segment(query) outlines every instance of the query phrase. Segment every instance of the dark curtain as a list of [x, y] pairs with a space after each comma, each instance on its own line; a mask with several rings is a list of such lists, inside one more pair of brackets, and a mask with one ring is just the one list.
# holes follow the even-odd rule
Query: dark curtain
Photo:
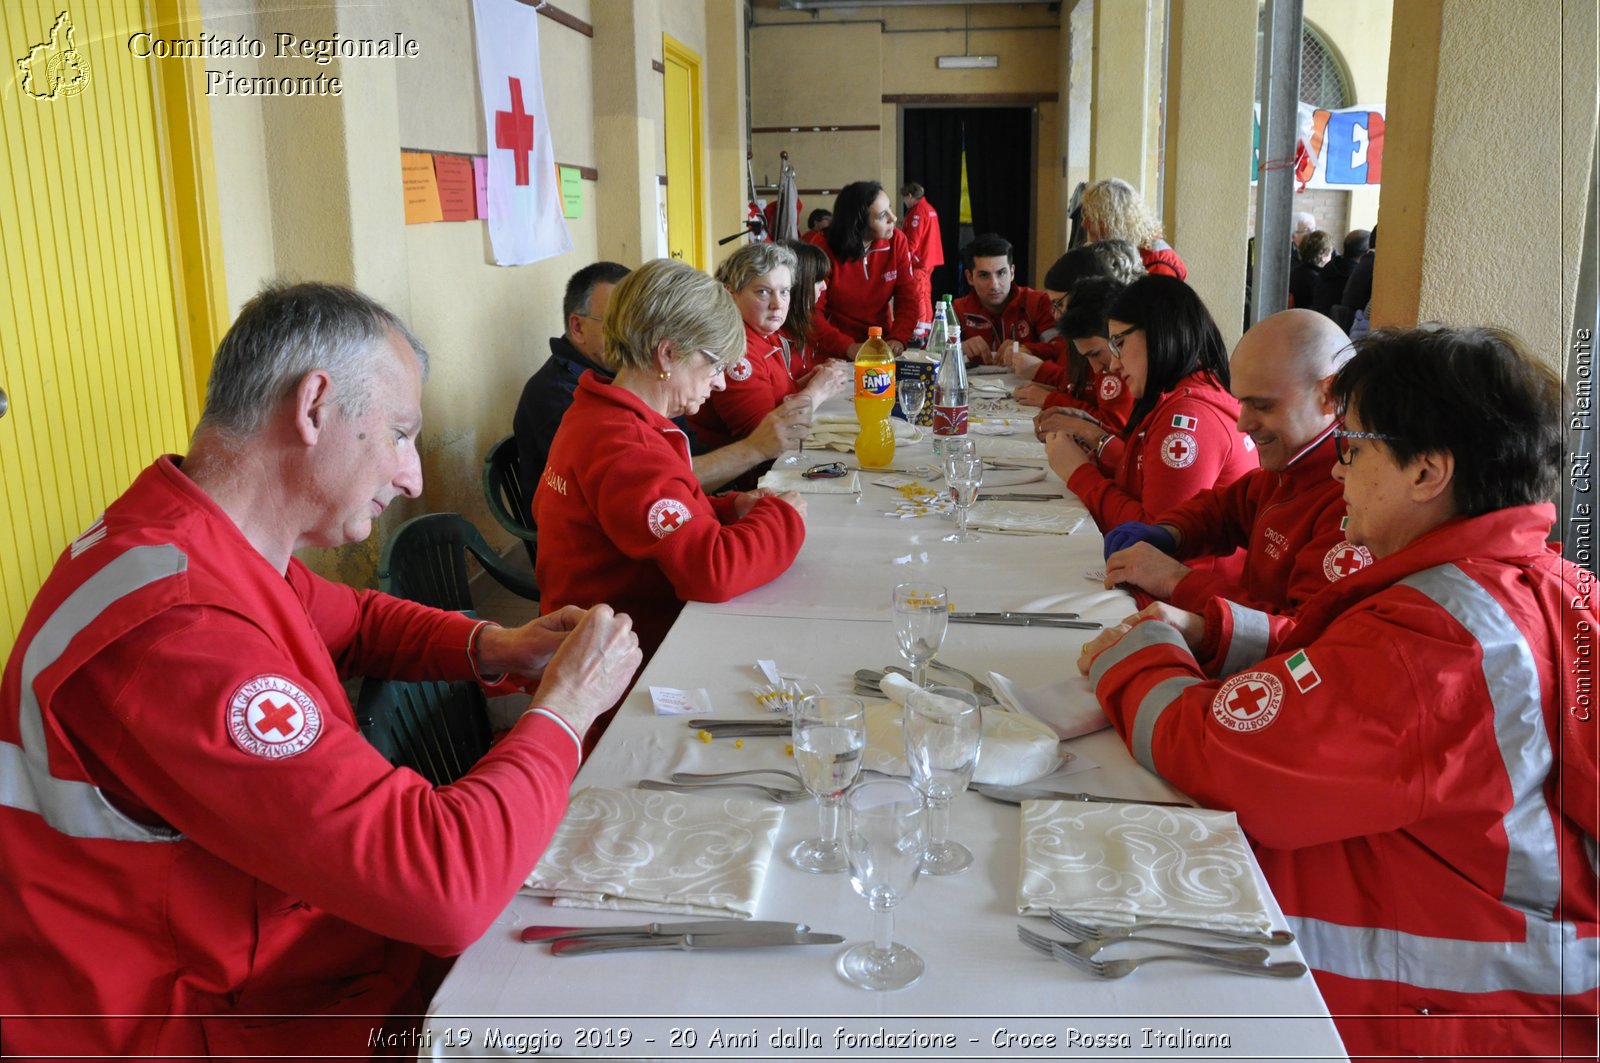
[[[932, 290], [935, 301], [944, 293], [955, 293], [958, 280], [961, 140], [961, 110], [953, 108], [910, 108], [904, 113], [904, 151], [902, 183], [917, 182], [924, 186], [926, 200], [938, 212], [945, 263], [932, 272]], [[897, 189], [889, 189], [890, 197], [896, 214], [904, 213]]]
[[963, 120], [968, 184], [974, 235], [994, 232], [1012, 242], [1017, 283], [1034, 286], [1030, 274], [1032, 246], [1033, 109], [1024, 107], [970, 108], [957, 111]]

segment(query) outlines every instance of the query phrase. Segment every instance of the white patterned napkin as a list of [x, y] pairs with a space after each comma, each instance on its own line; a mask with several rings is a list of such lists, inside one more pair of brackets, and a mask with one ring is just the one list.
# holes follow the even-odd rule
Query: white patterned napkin
[[[1003, 786], [1020, 786], [1053, 772], [1060, 764], [1057, 735], [1038, 721], [992, 706], [982, 710], [982, 742], [973, 775], [973, 782]], [[909, 681], [893, 675], [885, 677], [884, 692], [894, 700], [891, 704], [869, 703], [867, 707], [867, 745], [863, 759], [863, 767], [899, 776], [909, 776], [909, 768], [904, 758], [903, 703], [907, 688], [915, 689]]]
[[523, 886], [529, 893], [553, 897], [556, 906], [648, 911], [687, 915], [751, 917], [755, 911], [784, 810], [776, 804], [739, 797], [715, 797], [629, 789], [586, 788], [575, 795], [548, 849]]
[[1073, 675], [1036, 688], [1022, 690], [1006, 676], [990, 670], [989, 676], [997, 699], [1010, 710], [1040, 721], [1053, 730], [1064, 740], [1095, 732], [1110, 727], [1110, 722], [1098, 702], [1092, 686], [1086, 676]]
[[1079, 529], [1088, 517], [1087, 511], [1075, 503], [1061, 502], [1025, 502], [985, 499], [981, 497], [968, 513], [968, 525], [972, 530], [1018, 534], [1049, 534], [1070, 535]]
[[1046, 457], [1045, 445], [1034, 437], [1030, 431], [1009, 437], [978, 436], [977, 451], [981, 458], [1005, 461], [1024, 460], [1036, 460], [1043, 461]]
[[804, 469], [783, 469], [771, 468], [759, 480], [757, 487], [777, 492], [793, 491], [804, 494], [860, 494], [859, 473], [853, 471], [842, 477], [806, 479], [803, 475]]
[[1022, 803], [1022, 846], [1017, 908], [1020, 915], [1045, 915], [1053, 908], [1081, 921], [1105, 925], [1128, 925], [1142, 918], [1212, 929], [1271, 932], [1271, 922], [1253, 870], [1247, 844], [1233, 813], [1143, 805], [1032, 800]]

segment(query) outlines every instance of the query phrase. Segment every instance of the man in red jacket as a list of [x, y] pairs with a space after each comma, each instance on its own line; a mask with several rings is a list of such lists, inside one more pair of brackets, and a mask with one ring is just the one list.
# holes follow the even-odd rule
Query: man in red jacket
[[932, 302], [931, 271], [944, 263], [942, 237], [937, 213], [925, 197], [925, 190], [918, 182], [911, 182], [900, 189], [904, 213], [901, 224], [910, 244], [917, 287], [917, 321], [931, 322], [933, 313]]
[[962, 248], [962, 261], [970, 291], [952, 304], [962, 331], [963, 349], [969, 361], [1002, 362], [1020, 349], [1048, 361], [1065, 360], [1067, 343], [1060, 336], [1048, 294], [1016, 284], [1011, 242], [994, 233], [979, 235]]
[[[1370, 553], [1345, 541], [1345, 510], [1339, 486], [1331, 477], [1337, 410], [1329, 389], [1335, 372], [1350, 354], [1348, 340], [1332, 320], [1308, 310], [1291, 309], [1264, 319], [1243, 336], [1230, 361], [1231, 391], [1240, 401], [1239, 429], [1255, 442], [1262, 467], [1225, 487], [1204, 491], [1161, 516], [1160, 524], [1127, 523], [1111, 529], [1106, 536], [1108, 588], [1123, 584], [1188, 610], [1197, 611], [1211, 598], [1222, 597], [1270, 613], [1291, 613], [1322, 589], [1372, 562]], [[1241, 580], [1235, 582], [1213, 571], [1193, 570], [1177, 558], [1232, 555], [1240, 547], [1247, 551]]]
[[[392, 313], [351, 289], [311, 284], [267, 290], [246, 305], [215, 354], [205, 411], [186, 457], [161, 457], [65, 551], [33, 603], [0, 680], [0, 1026], [4, 1056], [362, 1056], [409, 1029], [401, 1015], [420, 1013], [444, 967], [435, 958], [460, 952], [485, 932], [536, 863], [562, 817], [586, 729], [623, 692], [641, 658], [629, 620], [605, 607], [564, 610], [514, 630], [319, 579], [291, 552], [362, 541], [389, 502], [421, 492], [418, 438], [426, 351]], [[417, 773], [392, 767], [361, 735], [341, 680], [359, 675], [513, 683], [536, 691], [522, 719], [458, 782], [437, 790]]]

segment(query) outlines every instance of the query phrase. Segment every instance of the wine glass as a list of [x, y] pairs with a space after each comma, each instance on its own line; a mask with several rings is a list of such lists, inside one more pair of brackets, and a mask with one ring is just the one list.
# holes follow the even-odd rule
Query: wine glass
[[908, 423], [913, 427], [914, 433], [912, 443], [920, 442], [923, 437], [921, 430], [917, 427], [919, 415], [925, 403], [927, 395], [927, 384], [921, 380], [909, 378], [897, 381], [896, 385], [900, 407]]
[[948, 626], [948, 595], [944, 585], [924, 582], [909, 582], [897, 585], [893, 590], [892, 605], [900, 653], [911, 667], [914, 683], [919, 687], [925, 685], [927, 666], [942, 645]]
[[902, 780], [870, 780], [854, 787], [847, 798], [847, 828], [845, 846], [853, 889], [867, 901], [874, 914], [874, 941], [855, 945], [839, 956], [838, 972], [853, 985], [872, 990], [889, 990], [907, 987], [919, 979], [926, 968], [923, 960], [913, 949], [893, 942], [893, 910], [904, 898], [917, 879], [926, 842], [926, 807], [920, 792]]
[[854, 697], [817, 695], [799, 699], [794, 706], [792, 731], [795, 760], [805, 787], [817, 797], [821, 821], [821, 837], [801, 841], [790, 851], [791, 859], [800, 869], [812, 873], [844, 872], [848, 865], [839, 838], [839, 811], [845, 793], [859, 773], [866, 740], [865, 706]]
[[968, 787], [982, 743], [981, 713], [977, 697], [971, 691], [952, 687], [938, 687], [912, 692], [906, 699], [904, 718], [904, 750], [914, 784], [925, 797], [929, 811], [929, 839], [922, 871], [932, 875], [951, 875], [966, 869], [973, 861], [973, 853], [962, 844], [947, 840], [950, 801]]
[[947, 484], [958, 513], [958, 528], [956, 532], [943, 537], [944, 542], [961, 543], [981, 540], [981, 536], [967, 531], [967, 514], [972, 505], [976, 502], [983, 478], [983, 461], [974, 455], [970, 457], [946, 458], [944, 470]]

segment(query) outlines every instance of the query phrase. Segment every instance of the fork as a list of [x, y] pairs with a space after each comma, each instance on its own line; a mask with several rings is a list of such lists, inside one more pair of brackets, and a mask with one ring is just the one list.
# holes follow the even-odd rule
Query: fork
[[[1269, 952], [1265, 948], [1255, 947], [1241, 948], [1203, 945], [1155, 937], [1138, 938], [1140, 942], [1164, 945], [1200, 955], [1207, 955], [1249, 963], [1262, 963], [1269, 959]], [[1063, 947], [1086, 959], [1095, 957], [1099, 951], [1117, 944], [1125, 939], [1115, 938], [1109, 940], [1091, 939], [1073, 942], [1065, 942], [1049, 938], [1025, 927], [1019, 926], [1019, 936], [1027, 942], [1029, 934], [1039, 942]]]
[[994, 699], [994, 692], [992, 688], [970, 673], [935, 659], [929, 662], [931, 667], [965, 678], [972, 686], [973, 691], [981, 697]]
[[770, 774], [782, 776], [793, 781], [798, 786], [804, 787], [804, 782], [797, 773], [779, 768], [760, 768], [708, 773], [675, 772], [669, 778], [674, 783], [701, 783], [753, 775]]
[[1052, 909], [1049, 914], [1053, 925], [1081, 939], [1112, 941], [1137, 936], [1144, 937], [1143, 932], [1150, 928], [1175, 929], [1241, 943], [1276, 946], [1288, 945], [1296, 939], [1289, 931], [1276, 931], [1270, 934], [1196, 927], [1172, 922], [1144, 921], [1128, 926], [1103, 927], [1081, 922], [1070, 918], [1060, 911]]
[[1307, 974], [1307, 966], [1297, 962], [1271, 964], [1251, 963], [1198, 954], [1160, 954], [1136, 958], [1102, 961], [1082, 956], [1060, 943], [1019, 927], [1019, 937], [1027, 946], [1100, 978], [1115, 979], [1124, 977], [1143, 964], [1164, 961], [1181, 961], [1217, 967], [1237, 973], [1276, 978], [1297, 978]]
[[777, 788], [749, 782], [711, 782], [685, 783], [646, 779], [640, 781], [637, 785], [639, 789], [670, 791], [692, 791], [708, 789], [745, 788], [758, 790], [766, 794], [771, 800], [781, 803], [792, 803], [810, 799], [811, 795], [808, 791]]

